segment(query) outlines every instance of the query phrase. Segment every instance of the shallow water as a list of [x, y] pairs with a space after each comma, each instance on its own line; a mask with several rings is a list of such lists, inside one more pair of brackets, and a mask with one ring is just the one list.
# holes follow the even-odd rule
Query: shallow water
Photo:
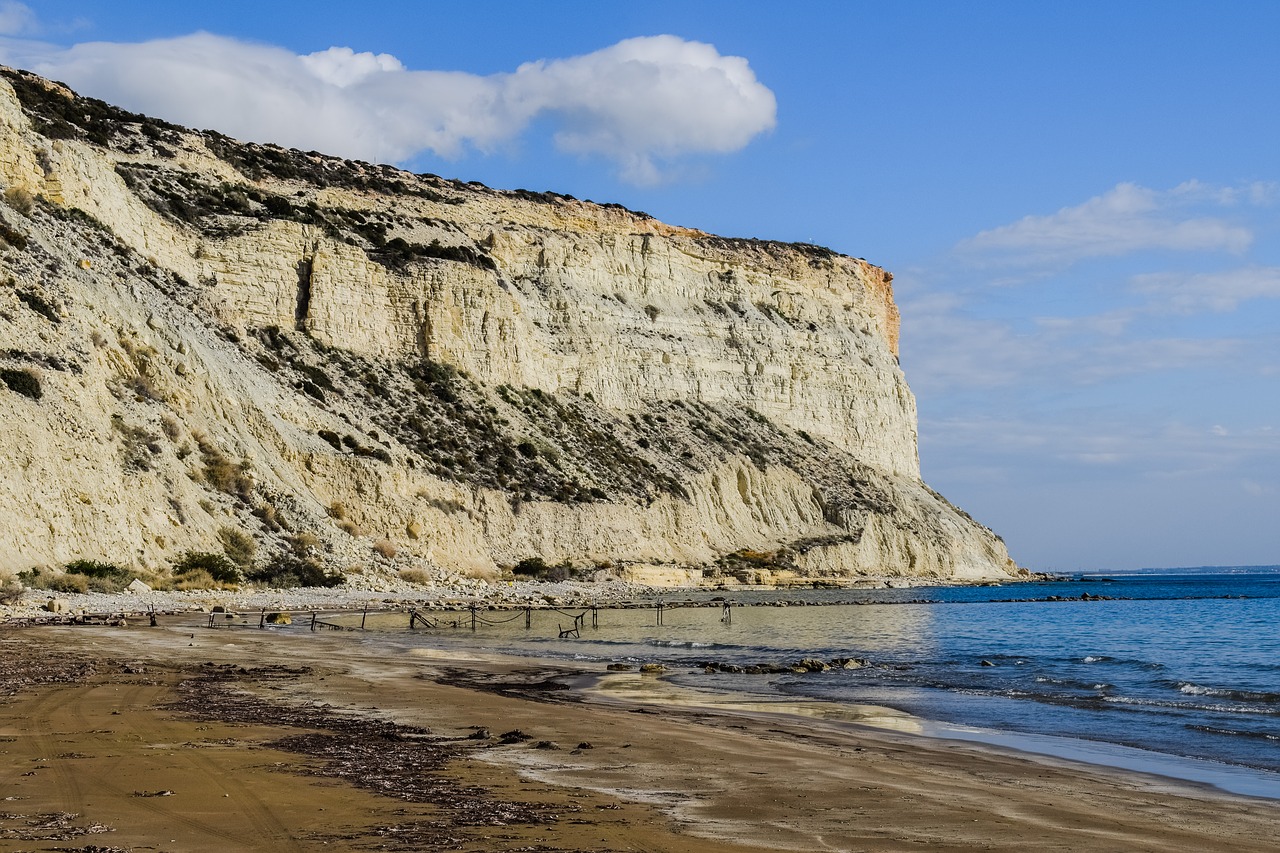
[[[522, 614], [498, 625], [508, 614], [482, 612], [472, 633], [468, 614], [448, 614], [459, 626], [415, 631], [411, 642], [461, 648], [478, 646], [509, 653], [605, 662], [664, 662], [674, 668], [669, 678], [682, 686], [734, 695], [742, 700], [791, 698], [888, 707], [954, 726], [1094, 741], [1280, 773], [1280, 569], [1131, 574], [1071, 583], [1009, 585], [1001, 587], [728, 594], [737, 605], [726, 620], [721, 607], [672, 607], [680, 602], [668, 598], [658, 626], [656, 610], [600, 610], [595, 629], [588, 613], [579, 639], [557, 637], [577, 613], [534, 612], [529, 629]], [[784, 675], [707, 674], [695, 664], [706, 661], [741, 664], [784, 663], [804, 658], [868, 658], [873, 664], [859, 669]], [[1083, 593], [1117, 600], [1010, 601], [1015, 598], [1078, 597]], [[371, 618], [368, 626], [403, 630], [404, 618]], [[793, 606], [764, 606], [782, 599]], [[795, 606], [837, 601], [829, 606]]]

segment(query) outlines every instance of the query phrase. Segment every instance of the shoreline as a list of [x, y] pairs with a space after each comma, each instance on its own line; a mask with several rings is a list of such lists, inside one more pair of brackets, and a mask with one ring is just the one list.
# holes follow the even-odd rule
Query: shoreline
[[1280, 773], [1247, 766], [1228, 764], [1097, 740], [967, 725], [927, 718], [886, 706], [834, 702], [796, 697], [771, 697], [763, 693], [737, 695], [650, 679], [641, 685], [621, 685], [627, 674], [607, 673], [589, 676], [579, 688], [606, 701], [676, 706], [704, 712], [802, 718], [821, 726], [866, 728], [930, 739], [976, 743], [1017, 753], [1030, 761], [1049, 760], [1128, 773], [1143, 778], [1156, 788], [1187, 786], [1214, 793], [1243, 796], [1266, 801], [1280, 801]]
[[[643, 829], [648, 850], [819, 849], [901, 850], [926, 842], [933, 849], [1186, 849], [1271, 849], [1280, 804], [1178, 782], [960, 741], [905, 735], [859, 725], [827, 725], [793, 715], [776, 716], [628, 702], [574, 701], [555, 679], [597, 674], [589, 667], [487, 654], [462, 655], [432, 648], [380, 653], [354, 636], [193, 629], [188, 625], [156, 628], [37, 628], [0, 631], [5, 650], [24, 649], [27, 655], [88, 655], [102, 662], [98, 688], [125, 699], [149, 676], [127, 673], [131, 660], [169, 675], [149, 677], [171, 691], [203, 665], [232, 665], [220, 686], [229, 697], [247, 692], [278, 712], [274, 722], [321, 707], [332, 718], [429, 729], [438, 747], [474, 746], [443, 761], [454, 789], [478, 787], [500, 792], [495, 801], [534, 789], [552, 804], [581, 806], [570, 818], [505, 826], [501, 834], [541, 840], [546, 849], [615, 850]], [[85, 767], [104, 751], [118, 769], [155, 759], [155, 753], [107, 736], [120, 716], [86, 714], [82, 732], [63, 732], [79, 746], [47, 748], [37, 778], [79, 773], [79, 808], [68, 790], [46, 784], [41, 795], [48, 806], [108, 824], [112, 814], [96, 814], [101, 797]], [[39, 684], [23, 688], [0, 707], [0, 747], [7, 761], [29, 738], [22, 726], [33, 704], [48, 709], [48, 694], [73, 688]], [[325, 782], [344, 786], [361, 807], [315, 818], [359, 835], [368, 818], [387, 818], [401, 800], [367, 793], [351, 794], [349, 780], [331, 776]], [[264, 774], [286, 800], [333, 799], [334, 788], [316, 789], [295, 754], [284, 758], [289, 771]], [[260, 781], [252, 765], [279, 736], [259, 744], [202, 748]], [[447, 830], [465, 837], [463, 849], [508, 849], [462, 825]], [[112, 708], [137, 723], [166, 714], [136, 702]], [[161, 799], [118, 797], [114, 808], [130, 814]], [[501, 745], [497, 732], [524, 731], [530, 740]], [[271, 844], [243, 849], [278, 849], [290, 830], [284, 825]], [[251, 670], [283, 666], [287, 676], [265, 678]], [[193, 725], [223, 726], [215, 701], [211, 720]], [[118, 826], [114, 844], [126, 841], [130, 828]], [[170, 785], [179, 798], [191, 780]], [[255, 741], [238, 729], [236, 741]], [[207, 849], [193, 841], [180, 849]]]

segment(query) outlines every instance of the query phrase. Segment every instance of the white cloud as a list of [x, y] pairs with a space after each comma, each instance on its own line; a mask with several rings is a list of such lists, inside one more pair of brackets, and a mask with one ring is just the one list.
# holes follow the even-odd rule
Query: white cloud
[[341, 88], [352, 85], [380, 72], [392, 72], [405, 70], [400, 61], [395, 57], [388, 54], [374, 54], [370, 52], [357, 53], [348, 47], [332, 47], [328, 49], [300, 57], [303, 64], [314, 76], [323, 82]]
[[1191, 180], [1170, 190], [1160, 191], [1124, 182], [1101, 195], [1049, 215], [1031, 215], [1007, 225], [983, 231], [957, 246], [963, 253], [990, 259], [1035, 264], [1061, 264], [1089, 257], [1116, 256], [1144, 250], [1243, 252], [1253, 240], [1252, 230], [1217, 217], [1185, 216], [1188, 208], [1207, 205], [1220, 207], [1246, 203], [1260, 204], [1269, 202], [1275, 191], [1272, 184], [1252, 184], [1241, 187], [1216, 187]]
[[275, 46], [245, 42], [208, 33], [138, 43], [90, 42], [64, 48], [13, 39], [0, 43], [0, 60], [62, 81], [86, 94], [186, 125], [215, 129], [240, 138], [383, 162], [400, 162], [426, 151], [452, 158], [472, 149], [488, 153], [518, 138], [536, 118], [548, 117], [555, 127], [555, 142], [562, 151], [610, 159], [625, 179], [642, 184], [661, 180], [666, 163], [685, 155], [732, 153], [775, 125], [776, 103], [773, 93], [758, 81], [745, 58], [720, 55], [715, 47], [667, 35], [629, 39], [587, 55], [526, 63], [513, 72], [483, 76], [460, 72], [407, 70], [396, 57], [337, 47], [303, 56]]
[[1134, 289], [1150, 298], [1149, 309], [1154, 312], [1193, 314], [1207, 311], [1224, 313], [1236, 310], [1242, 302], [1257, 299], [1280, 299], [1280, 267], [1252, 267], [1242, 269], [1196, 274], [1162, 273], [1137, 275], [1133, 279]]
[[34, 12], [26, 5], [12, 0], [3, 0], [0, 4], [0, 36], [15, 36], [28, 34], [34, 32], [37, 27], [37, 18]]
[[1253, 480], [1241, 480], [1241, 487], [1245, 493], [1253, 497], [1269, 497], [1276, 494], [1277, 490], [1274, 485], [1261, 483]]
[[1230, 431], [1218, 426], [1211, 430], [1163, 418], [1122, 418], [1114, 411], [1103, 409], [1072, 411], [1067, 419], [1056, 413], [1013, 413], [1005, 416], [974, 415], [922, 420], [920, 433], [932, 452], [946, 449], [956, 456], [961, 449], [975, 457], [978, 464], [1006, 466], [1015, 472], [1058, 463], [1066, 471], [1076, 470], [1080, 465], [1124, 467], [1134, 476], [1177, 478], [1203, 473], [1238, 472], [1251, 479], [1274, 467], [1280, 444], [1273, 430], [1265, 427], [1248, 427]]
[[758, 83], [745, 58], [720, 56], [713, 46], [668, 36], [630, 39], [588, 55], [561, 60], [523, 64], [507, 81], [506, 96], [529, 112], [560, 112], [563, 124], [555, 139], [564, 150], [588, 154], [620, 154], [625, 174], [634, 181], [649, 182], [657, 176], [652, 156], [673, 157], [689, 149], [722, 154], [742, 148], [757, 134], [773, 126], [776, 106], [773, 93]]
[[900, 302], [904, 319], [903, 362], [909, 380], [918, 394], [940, 399], [969, 390], [1067, 388], [1096, 385], [1125, 377], [1235, 364], [1242, 358], [1257, 358], [1256, 348], [1242, 338], [1132, 334], [1132, 320], [1154, 311], [1120, 310], [1082, 317], [1040, 317], [1025, 332], [1011, 321], [982, 316], [978, 307], [953, 294], [928, 293]]

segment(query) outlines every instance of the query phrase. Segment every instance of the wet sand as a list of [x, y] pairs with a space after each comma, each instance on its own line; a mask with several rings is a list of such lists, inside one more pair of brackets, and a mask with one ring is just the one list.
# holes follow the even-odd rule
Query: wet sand
[[251, 629], [66, 627], [0, 631], [0, 851], [219, 850], [708, 851], [783, 850], [1276, 850], [1280, 803], [1233, 796], [1180, 783], [988, 747], [849, 725], [847, 714], [825, 720], [748, 707], [707, 709], [665, 702], [649, 676], [623, 675], [603, 694], [563, 689], [576, 675], [559, 664], [417, 650], [393, 652], [348, 633], [288, 635]]

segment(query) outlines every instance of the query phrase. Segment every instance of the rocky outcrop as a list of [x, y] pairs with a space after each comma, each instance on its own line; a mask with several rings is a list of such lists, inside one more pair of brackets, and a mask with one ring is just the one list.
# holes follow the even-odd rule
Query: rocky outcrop
[[350, 572], [387, 564], [491, 575], [530, 557], [619, 575], [649, 567], [675, 577], [853, 577], [860, 573], [977, 579], [1017, 572], [998, 538], [919, 482], [914, 400], [897, 365], [898, 318], [888, 273], [820, 247], [719, 238], [618, 208], [547, 193], [511, 192], [197, 133], [113, 109], [19, 71], [0, 77], [0, 229], [5, 389], [0, 387], [0, 567], [15, 570], [87, 556], [160, 570], [184, 550], [219, 550], [234, 530], [257, 539], [259, 561], [290, 549]]

